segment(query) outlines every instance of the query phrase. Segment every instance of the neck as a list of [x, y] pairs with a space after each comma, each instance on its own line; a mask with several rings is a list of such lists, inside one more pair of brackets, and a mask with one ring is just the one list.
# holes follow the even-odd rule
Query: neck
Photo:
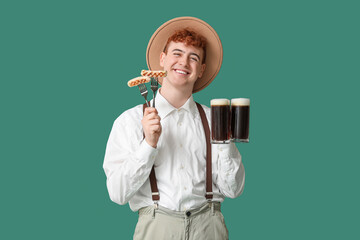
[[160, 92], [163, 97], [174, 107], [178, 109], [179, 108], [185, 104], [187, 100], [191, 97], [193, 88], [182, 88], [184, 89], [175, 88], [165, 82], [162, 83], [164, 83], [160, 89]]

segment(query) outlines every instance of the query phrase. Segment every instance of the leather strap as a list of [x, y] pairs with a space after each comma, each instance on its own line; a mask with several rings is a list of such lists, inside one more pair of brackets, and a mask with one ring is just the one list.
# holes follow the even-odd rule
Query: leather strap
[[205, 196], [207, 200], [212, 200], [213, 196], [212, 187], [212, 160], [211, 151], [210, 134], [210, 130], [208, 122], [204, 111], [202, 107], [199, 103], [196, 102], [197, 107], [201, 118], [205, 134], [206, 142], [206, 188], [206, 192]]
[[[212, 164], [210, 136], [210, 130], [206, 115], [202, 107], [199, 103], [196, 102], [197, 107], [201, 118], [205, 134], [206, 142], [206, 191], [205, 198], [208, 200], [212, 200], [213, 196], [212, 187]], [[150, 175], [150, 183], [152, 194], [152, 200], [155, 201], [159, 201], [160, 198], [158, 189], [154, 167], [153, 165]], [[147, 107], [145, 103], [143, 106], [143, 114], [144, 112], [146, 107]]]
[[[155, 203], [155, 201], [159, 201], [160, 198], [158, 189], [157, 184], [155, 172], [154, 167], [153, 165], [151, 172], [150, 173], [150, 183], [152, 194], [152, 199]], [[145, 104], [143, 106], [143, 113], [145, 112], [145, 108], [148, 106]], [[144, 137], [145, 139], [145, 134]]]

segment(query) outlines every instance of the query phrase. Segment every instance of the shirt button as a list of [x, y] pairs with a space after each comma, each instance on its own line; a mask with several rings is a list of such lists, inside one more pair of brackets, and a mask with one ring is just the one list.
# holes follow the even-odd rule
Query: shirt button
[[187, 189], [187, 187], [184, 187], [185, 192]]
[[184, 147], [182, 146], [184, 145], [180, 144], [180, 148]]
[[182, 125], [181, 121], [179, 124], [178, 122], [178, 126], [182, 126]]

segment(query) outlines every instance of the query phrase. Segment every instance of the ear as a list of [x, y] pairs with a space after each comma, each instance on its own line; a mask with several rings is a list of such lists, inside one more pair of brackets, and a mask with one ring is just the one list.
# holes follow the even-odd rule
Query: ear
[[160, 66], [163, 67], [164, 67], [164, 59], [166, 55], [166, 53], [162, 52], [160, 55]]
[[198, 78], [201, 78], [205, 70], [206, 66], [206, 64], [202, 64], [199, 76]]

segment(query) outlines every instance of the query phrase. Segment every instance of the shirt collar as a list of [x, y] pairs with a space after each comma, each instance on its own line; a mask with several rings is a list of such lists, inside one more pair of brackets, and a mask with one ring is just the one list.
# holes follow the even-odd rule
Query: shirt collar
[[173, 111], [182, 109], [187, 111], [188, 112], [195, 118], [197, 110], [196, 104], [194, 100], [192, 94], [189, 98], [185, 103], [185, 104], [178, 109], [177, 109], [170, 104], [161, 94], [158, 90], [155, 98], [156, 102], [156, 108], [161, 119], [163, 119], [169, 114]]

